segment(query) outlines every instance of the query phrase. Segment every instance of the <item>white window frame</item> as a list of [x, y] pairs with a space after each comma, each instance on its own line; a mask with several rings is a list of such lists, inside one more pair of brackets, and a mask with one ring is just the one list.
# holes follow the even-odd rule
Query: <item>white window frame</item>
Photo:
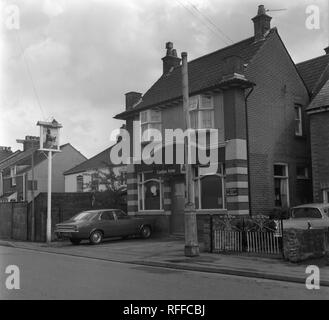
[[[147, 129], [153, 129], [152, 126], [153, 125], [159, 125], [160, 129], [160, 133], [162, 130], [162, 114], [161, 110], [149, 109], [140, 112], [140, 116], [141, 128], [140, 132], [141, 140], [142, 143], [149, 142], [150, 142], [150, 137], [147, 138], [143, 140], [143, 126], [147, 126]], [[157, 120], [152, 120], [152, 113], [155, 112], [159, 113], [159, 119]], [[143, 117], [143, 115], [146, 115], [146, 120], [144, 121], [142, 121]]]
[[[198, 175], [194, 179], [197, 183], [197, 189], [199, 190], [194, 190], [195, 194], [198, 193], [198, 211], [211, 211], [226, 210], [226, 200], [225, 179], [226, 178], [224, 166], [222, 163], [217, 165], [221, 166], [220, 167], [220, 172], [215, 174], [201, 174], [200, 176], [200, 170], [202, 170], [202, 166], [197, 168]], [[222, 190], [222, 194], [223, 204], [222, 208], [204, 209], [202, 208], [202, 204], [201, 193], [202, 195], [201, 188], [201, 180], [206, 177], [208, 177], [209, 176], [217, 176], [221, 178]], [[195, 185], [194, 183], [194, 187], [195, 189]]]
[[[212, 95], [206, 94], [199, 94], [201, 95], [192, 96], [190, 97], [189, 110], [189, 114], [190, 118], [192, 112], [197, 112], [197, 128], [193, 128], [191, 129], [202, 130], [206, 130], [213, 129], [214, 127], [214, 109], [215, 111], [214, 104], [214, 98]], [[213, 116], [212, 117], [212, 121], [211, 128], [204, 128], [202, 125], [202, 115], [204, 111], [212, 111]], [[209, 107], [204, 107], [202, 104], [202, 96], [206, 96], [211, 98], [211, 106]]]
[[10, 168], [11, 185], [12, 186], [16, 186], [16, 182], [17, 168], [18, 167], [14, 166]]
[[[138, 175], [138, 210], [140, 211], [153, 212], [158, 212], [163, 211], [163, 181], [160, 177], [159, 179], [154, 178], [145, 180], [145, 173], [141, 173], [139, 174]], [[160, 209], [150, 209], [152, 210], [145, 209], [145, 192], [144, 185], [151, 181], [153, 181], [159, 183], [160, 193]]]
[[289, 186], [290, 188], [289, 181], [289, 167], [287, 163], [274, 163], [273, 165], [273, 169], [274, 171], [274, 166], [284, 166], [286, 170], [285, 171], [285, 175], [283, 176], [278, 176], [274, 175], [274, 179], [285, 179], [287, 184], [287, 207], [290, 207], [290, 197]]
[[[294, 107], [296, 112], [296, 110], [298, 111], [298, 115], [297, 116], [295, 111], [295, 135], [301, 137], [299, 136], [303, 136], [303, 121], [302, 106], [299, 104], [295, 104]], [[296, 124], [298, 121], [298, 128], [297, 130]]]

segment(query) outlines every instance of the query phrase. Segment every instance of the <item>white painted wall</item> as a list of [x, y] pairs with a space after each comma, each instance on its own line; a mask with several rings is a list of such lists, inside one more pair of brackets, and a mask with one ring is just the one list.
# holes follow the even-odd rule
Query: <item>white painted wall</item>
[[[85, 171], [83, 172], [66, 175], [65, 176], [65, 192], [77, 192], [77, 177], [81, 175], [83, 176], [83, 180], [84, 188], [83, 192], [88, 192], [91, 190], [88, 187], [91, 181], [91, 177], [94, 172], [95, 174], [95, 170], [88, 170], [90, 171]], [[117, 166], [119, 167], [114, 167], [113, 170], [116, 175], [120, 175], [122, 171], [126, 172], [126, 166]], [[106, 189], [105, 185], [99, 185], [99, 191], [105, 191]], [[104, 172], [109, 171], [105, 168], [101, 168], [103, 169], [99, 169], [97, 170], [102, 171]]]

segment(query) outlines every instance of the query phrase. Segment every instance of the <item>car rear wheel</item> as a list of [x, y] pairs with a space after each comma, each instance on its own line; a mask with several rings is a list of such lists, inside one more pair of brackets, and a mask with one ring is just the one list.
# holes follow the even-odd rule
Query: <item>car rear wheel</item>
[[79, 245], [81, 241], [80, 239], [73, 239], [71, 238], [70, 240], [73, 245]]
[[142, 238], [146, 239], [150, 237], [152, 232], [151, 233], [151, 229], [150, 226], [143, 226], [140, 233], [141, 233]]
[[101, 231], [97, 230], [93, 232], [92, 232], [89, 239], [91, 244], [96, 245], [101, 243], [103, 239], [103, 233]]

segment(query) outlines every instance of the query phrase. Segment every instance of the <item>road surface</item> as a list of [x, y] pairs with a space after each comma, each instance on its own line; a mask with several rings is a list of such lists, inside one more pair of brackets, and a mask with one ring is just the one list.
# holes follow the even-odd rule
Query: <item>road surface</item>
[[[198, 300], [209, 299], [329, 299], [329, 287], [322, 287], [318, 290], [307, 290], [305, 285], [300, 284], [225, 275], [142, 266], [124, 263], [110, 262], [87, 258], [74, 257], [60, 254], [44, 253], [36, 251], [0, 246], [0, 299], [7, 299], [132, 299], [136, 300], [151, 299], [194, 299]], [[20, 272], [20, 290], [8, 290], [5, 285], [6, 279], [5, 268], [9, 265], [18, 265]]]

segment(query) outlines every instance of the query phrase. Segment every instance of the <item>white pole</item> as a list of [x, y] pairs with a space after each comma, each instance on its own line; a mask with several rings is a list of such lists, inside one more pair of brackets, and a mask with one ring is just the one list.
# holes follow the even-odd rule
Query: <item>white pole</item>
[[[199, 248], [197, 230], [197, 221], [196, 217], [194, 193], [193, 182], [193, 169], [192, 164], [188, 161], [190, 156], [188, 143], [190, 143], [186, 136], [184, 143], [185, 156], [186, 178], [186, 194], [184, 215], [185, 229], [185, 247], [184, 251], [186, 257], [192, 257], [199, 256]], [[189, 114], [189, 97], [188, 74], [188, 69], [187, 54], [188, 53], [184, 52], [181, 54], [182, 58], [182, 85], [183, 107], [185, 119], [185, 130], [191, 129], [191, 122]]]
[[47, 242], [50, 243], [51, 241], [51, 192], [52, 174], [52, 151], [49, 151], [48, 154], [48, 185], [47, 204]]

